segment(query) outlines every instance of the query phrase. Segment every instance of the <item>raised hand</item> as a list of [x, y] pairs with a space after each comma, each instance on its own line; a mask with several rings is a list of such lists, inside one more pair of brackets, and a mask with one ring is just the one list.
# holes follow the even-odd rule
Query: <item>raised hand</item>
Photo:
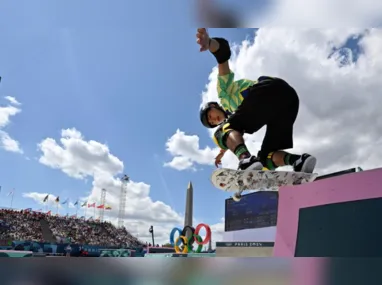
[[218, 167], [221, 165], [221, 160], [223, 157], [226, 151], [225, 150], [221, 150], [217, 156], [215, 158], [215, 166]]
[[198, 28], [197, 30], [196, 39], [197, 37], [196, 43], [200, 45], [200, 50], [201, 52], [205, 51], [209, 49], [210, 38], [209, 36], [206, 28]]

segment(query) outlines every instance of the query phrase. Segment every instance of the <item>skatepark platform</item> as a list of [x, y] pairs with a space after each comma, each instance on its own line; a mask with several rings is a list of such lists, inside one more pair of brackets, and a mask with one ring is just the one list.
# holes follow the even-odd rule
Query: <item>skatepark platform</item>
[[269, 257], [273, 255], [274, 242], [216, 242], [216, 257]]
[[[277, 221], [275, 227], [249, 229], [226, 233], [227, 238], [224, 242], [216, 243], [216, 256], [227, 257], [253, 257], [257, 256], [296, 257], [382, 257], [382, 248], [379, 243], [382, 238], [382, 227], [381, 223], [382, 211], [382, 168], [356, 172], [351, 170], [323, 176], [311, 183], [294, 186], [286, 186], [279, 189], [277, 209]], [[244, 236], [252, 242], [239, 241], [234, 237]], [[271, 234], [273, 243], [265, 242], [254, 242], [259, 240], [268, 241]], [[264, 235], [265, 231], [268, 235]]]
[[382, 249], [379, 245], [382, 235], [381, 219], [382, 215], [382, 168], [357, 172], [319, 180], [311, 183], [295, 186], [286, 186], [279, 190], [278, 218], [277, 223], [274, 256], [285, 257], [382, 257]]

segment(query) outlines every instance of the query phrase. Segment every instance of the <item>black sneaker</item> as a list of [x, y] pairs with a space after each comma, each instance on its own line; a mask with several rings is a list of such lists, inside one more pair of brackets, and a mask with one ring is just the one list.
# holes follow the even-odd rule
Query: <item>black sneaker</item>
[[305, 153], [301, 155], [301, 156], [293, 165], [294, 171], [297, 172], [309, 173], [313, 173], [314, 169], [316, 165], [317, 159], [313, 156], [309, 154]]
[[261, 170], [263, 169], [263, 165], [262, 164], [258, 159], [258, 158], [254, 156], [250, 156], [250, 157], [240, 160], [238, 167], [239, 170], [249, 170], [247, 171], [254, 170]]

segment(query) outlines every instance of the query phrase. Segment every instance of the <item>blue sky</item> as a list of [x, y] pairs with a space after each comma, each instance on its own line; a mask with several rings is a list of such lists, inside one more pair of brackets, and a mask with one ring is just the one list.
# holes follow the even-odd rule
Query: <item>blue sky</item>
[[[182, 172], [162, 166], [170, 158], [165, 149], [166, 140], [179, 128], [187, 133], [199, 135], [201, 146], [213, 145], [206, 131], [199, 122], [198, 113], [202, 92], [215, 61], [209, 54], [199, 52], [195, 40], [195, 28], [191, 27], [192, 16], [182, 13], [176, 13], [176, 9], [190, 9], [187, 5], [174, 2], [168, 6], [156, 1], [149, 2], [152, 8], [145, 10], [145, 2], [114, 1], [108, 5], [95, 1], [66, 1], [59, 4], [54, 1], [24, 1], [20, 2], [8, 1], [0, 8], [0, 74], [3, 79], [0, 88], [0, 97], [13, 96], [22, 103], [22, 112], [11, 118], [12, 123], [5, 130], [22, 145], [24, 156], [0, 150], [1, 171], [0, 184], [3, 189], [0, 195], [0, 205], [8, 207], [11, 200], [6, 195], [12, 188], [16, 189], [13, 206], [19, 208], [31, 207], [36, 209], [41, 207], [31, 200], [20, 197], [23, 192], [46, 192], [74, 199], [91, 190], [91, 183], [69, 177], [60, 171], [44, 166], [34, 159], [38, 157], [37, 144], [47, 137], [59, 140], [61, 129], [74, 127], [82, 133], [86, 140], [95, 140], [108, 145], [112, 153], [124, 162], [125, 172], [135, 181], [142, 181], [151, 185], [151, 199], [164, 201], [178, 212], [184, 212], [185, 190], [189, 180], [193, 182], [195, 191], [194, 214], [208, 223], [217, 223], [224, 214], [224, 200], [227, 195], [212, 187], [209, 181], [212, 167], [204, 167], [204, 171], [193, 172], [189, 171]], [[211, 35], [226, 37], [233, 41], [240, 41], [253, 34], [252, 30], [220, 29], [210, 29]], [[167, 9], [168, 17], [156, 12]], [[156, 25], [161, 19], [163, 24]], [[7, 104], [2, 98], [1, 104]]]
[[[195, 42], [195, 32], [197, 23], [192, 2], [169, 1], [165, 3], [154, 1], [113, 1], [111, 5], [100, 1], [67, 1], [59, 3], [47, 1], [5, 1], [0, 6], [0, 74], [3, 78], [0, 88], [0, 104], [6, 105], [5, 96], [14, 96], [21, 104], [22, 112], [11, 118], [11, 123], [5, 129], [11, 137], [19, 141], [24, 151], [23, 155], [0, 150], [1, 173], [0, 184], [3, 189], [0, 195], [0, 206], [10, 206], [10, 198], [5, 196], [12, 188], [16, 189], [13, 206], [19, 208], [42, 208], [31, 199], [22, 198], [22, 193], [27, 192], [51, 193], [64, 199], [68, 197], [73, 200], [86, 194], [91, 190], [91, 180], [85, 181], [71, 178], [59, 170], [47, 167], [36, 160], [41, 154], [37, 149], [37, 144], [49, 137], [59, 141], [62, 129], [75, 128], [81, 132], [85, 139], [107, 144], [112, 154], [124, 162], [124, 171], [136, 182], [141, 181], [151, 185], [150, 198], [155, 201], [163, 201], [179, 213], [183, 212], [187, 183], [192, 180], [194, 187], [194, 215], [198, 220], [211, 224], [218, 223], [224, 215], [224, 199], [230, 196], [212, 187], [209, 180], [213, 167], [206, 166], [200, 171], [178, 171], [162, 165], [172, 159], [165, 146], [167, 140], [179, 129], [189, 135], [197, 134], [200, 139], [200, 147], [214, 146], [206, 130], [200, 124], [198, 114], [202, 92], [208, 82], [208, 77], [216, 62], [209, 53], [200, 53]], [[254, 29], [209, 29], [211, 36], [225, 37], [231, 41], [239, 42], [254, 35]], [[266, 7], [262, 1], [252, 2], [246, 0], [239, 3], [236, 8], [259, 13]], [[356, 41], [348, 41], [348, 45], [357, 53]], [[304, 101], [309, 103], [308, 94], [304, 94]]]

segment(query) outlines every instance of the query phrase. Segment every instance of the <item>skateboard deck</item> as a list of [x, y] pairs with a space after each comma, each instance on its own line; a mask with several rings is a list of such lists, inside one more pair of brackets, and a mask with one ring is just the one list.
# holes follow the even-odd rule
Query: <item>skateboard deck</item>
[[271, 191], [278, 191], [279, 187], [289, 185], [297, 185], [312, 182], [317, 178], [318, 174], [314, 173], [305, 173], [289, 171], [254, 170], [246, 173], [242, 170], [237, 170], [222, 168], [214, 171], [211, 176], [211, 181], [214, 186], [219, 189], [228, 192], [242, 192], [246, 190]]

